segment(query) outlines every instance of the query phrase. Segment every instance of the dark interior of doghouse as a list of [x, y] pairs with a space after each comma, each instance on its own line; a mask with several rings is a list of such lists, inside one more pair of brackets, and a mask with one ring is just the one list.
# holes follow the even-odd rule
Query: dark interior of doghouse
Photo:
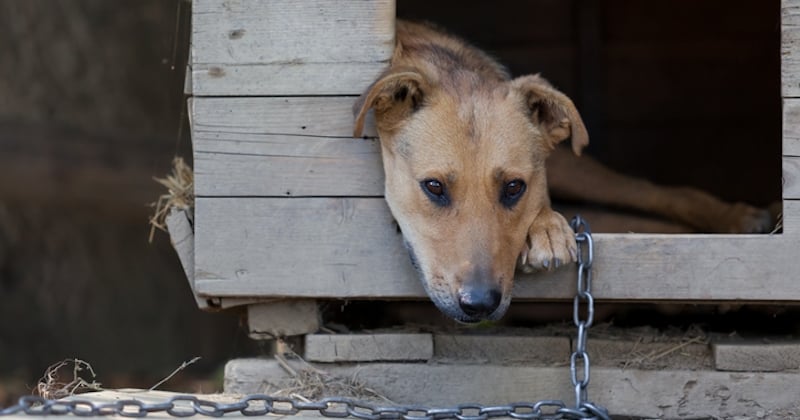
[[[585, 0], [482, 1], [478, 0], [397, 0], [397, 18], [432, 22], [484, 49], [508, 67], [515, 76], [538, 72], [573, 99], [585, 120], [590, 136], [589, 154], [617, 171], [665, 185], [698, 187], [730, 202], [746, 202], [763, 208], [780, 201], [781, 193], [780, 6], [778, 1], [755, 2], [743, 0], [679, 1]], [[633, 226], [617, 225], [604, 229], [605, 218], [596, 231], [640, 231]], [[574, 203], [567, 203], [564, 212], [575, 211]]]
[[[574, 100], [587, 124], [591, 139], [588, 153], [618, 171], [668, 185], [695, 186], [732, 202], [741, 201], [764, 207], [781, 199], [780, 5], [778, 1], [756, 2], [742, 0], [678, 1], [590, 0], [481, 1], [477, 0], [397, 0], [397, 14], [400, 19], [431, 21], [490, 53], [517, 75], [540, 73]], [[698, 325], [712, 331], [764, 334], [796, 334], [798, 308], [766, 305], [640, 304], [599, 303], [597, 318], [620, 326], [683, 327]], [[326, 318], [334, 323], [371, 328], [392, 325], [452, 325], [428, 302], [359, 302], [343, 304], [330, 302]], [[505, 325], [522, 326], [572, 321], [572, 303], [514, 303], [504, 320]]]

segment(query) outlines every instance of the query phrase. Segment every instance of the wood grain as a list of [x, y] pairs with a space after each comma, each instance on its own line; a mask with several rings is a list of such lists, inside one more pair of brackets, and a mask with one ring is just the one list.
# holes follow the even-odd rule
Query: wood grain
[[296, 97], [292, 98], [194, 98], [192, 105], [192, 127], [196, 183], [195, 194], [201, 196], [377, 196], [383, 195], [383, 170], [381, 165], [380, 150], [373, 122], [369, 120], [365, 134], [367, 138], [354, 139], [352, 106], [356, 99], [350, 97]]
[[763, 339], [753, 340], [738, 339], [738, 340], [726, 339], [712, 344], [712, 349], [714, 357], [715, 369], [725, 371], [739, 371], [760, 372], [769, 371], [774, 372], [779, 371], [796, 370], [800, 365], [800, 343], [795, 341], [791, 342], [779, 342], [765, 343]]
[[[384, 201], [379, 198], [201, 198], [196, 201], [196, 284], [198, 293], [213, 296], [278, 296], [346, 298], [426, 298]], [[800, 299], [800, 291], [794, 285], [796, 252], [800, 237], [788, 235], [666, 235], [596, 234], [595, 294], [597, 299], [664, 300], [701, 300], [783, 301]], [[539, 300], [572, 298], [574, 287], [572, 267], [550, 274], [518, 275], [514, 293], [517, 298]]]
[[781, 67], [782, 95], [785, 97], [800, 97], [800, 0], [782, 0], [781, 5], [781, 55], [782, 63]]
[[310, 334], [305, 336], [305, 360], [312, 362], [357, 362], [380, 361], [426, 361], [433, 358], [434, 348], [432, 335], [428, 333], [384, 333], [380, 334]]
[[272, 339], [296, 335], [315, 333], [320, 328], [320, 315], [316, 301], [312, 300], [277, 300], [273, 301], [247, 305], [247, 319], [250, 337], [257, 340]]
[[800, 99], [788, 98], [783, 99], [783, 129], [782, 133], [783, 143], [783, 156], [800, 156]]
[[[608, 408], [616, 416], [640, 418], [759, 418], [776, 410], [796, 408], [796, 393], [786, 391], [795, 388], [800, 378], [797, 373], [755, 373], [678, 370], [648, 370], [595, 367], [590, 374], [589, 399]], [[359, 382], [398, 403], [443, 407], [470, 401], [492, 405], [506, 404], [512, 401], [535, 401], [543, 399], [558, 399], [566, 402], [575, 401], [567, 366], [551, 367], [457, 363], [445, 364], [415, 363], [367, 363], [363, 364], [332, 364], [318, 365], [328, 373], [345, 378], [357, 377]], [[261, 359], [234, 359], [225, 366], [225, 392], [237, 394], [260, 392], [274, 392], [291, 384], [289, 375], [276, 361]], [[295, 363], [296, 369], [304, 369], [303, 365]], [[587, 349], [591, 355], [591, 339]]]
[[217, 95], [221, 96], [284, 95], [358, 95], [382, 71], [392, 53], [394, 45], [394, 0], [363, 1], [359, 0], [273, 0], [269, 1], [249, 0], [234, 1], [218, 0], [203, 0], [192, 3], [192, 92], [199, 96]]
[[800, 199], [800, 157], [794, 156], [784, 156], [782, 160], [783, 186], [783, 199]]

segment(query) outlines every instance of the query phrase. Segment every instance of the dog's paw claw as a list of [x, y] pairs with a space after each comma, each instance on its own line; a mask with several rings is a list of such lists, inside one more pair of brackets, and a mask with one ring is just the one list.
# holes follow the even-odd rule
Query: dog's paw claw
[[551, 210], [546, 210], [535, 219], [533, 224], [529, 229], [526, 246], [521, 254], [520, 263], [524, 272], [530, 272], [538, 270], [552, 270], [577, 260], [577, 246], [574, 238], [574, 234], [564, 217]]

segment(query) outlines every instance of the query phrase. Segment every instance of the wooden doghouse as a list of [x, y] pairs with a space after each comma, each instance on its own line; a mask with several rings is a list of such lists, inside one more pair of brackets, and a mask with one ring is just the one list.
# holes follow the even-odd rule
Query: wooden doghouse
[[[384, 200], [380, 148], [372, 127], [365, 138], [352, 139], [352, 103], [385, 67], [394, 47], [395, 0], [194, 0], [192, 8], [192, 49], [188, 87], [193, 145], [196, 202], [193, 241], [184, 243], [195, 254], [186, 271], [201, 304], [222, 307], [250, 304], [251, 332], [272, 335], [306, 334], [318, 329], [315, 300], [426, 300], [426, 296], [410, 264]], [[782, 37], [780, 51], [783, 106], [782, 163], [783, 231], [761, 235], [651, 234], [595, 234], [594, 297], [599, 300], [665, 302], [770, 302], [778, 304], [800, 301], [800, 288], [796, 284], [800, 250], [800, 123], [800, 0], [781, 1]], [[574, 268], [545, 275], [518, 275], [514, 300], [570, 300], [574, 292]], [[775, 388], [798, 383], [797, 375], [777, 373], [769, 381], [758, 375], [739, 374], [738, 387], [717, 399], [732, 402], [732, 395], [769, 383], [751, 399], [774, 397]], [[610, 371], [599, 374], [601, 402], [613, 392], [618, 406], [642, 403], [630, 389], [624, 390], [625, 372]], [[656, 372], [651, 379], [688, 396], [693, 392], [684, 376], [671, 372]], [[698, 389], [733, 381], [727, 372], [701, 379]], [[509, 377], [516, 368], [487, 368], [469, 375]], [[651, 415], [682, 414], [679, 408], [663, 407], [653, 398]], [[451, 368], [438, 366], [435, 374], [458, 381]], [[521, 385], [530, 389], [548, 390], [529, 381]], [[547, 378], [563, 374], [562, 369], [554, 369]]]

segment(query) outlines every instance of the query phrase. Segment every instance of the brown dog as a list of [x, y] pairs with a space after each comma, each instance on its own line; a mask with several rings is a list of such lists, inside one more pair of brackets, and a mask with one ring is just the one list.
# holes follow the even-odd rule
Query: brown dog
[[[663, 191], [643, 181], [634, 186], [645, 190], [604, 194], [594, 185], [611, 180], [622, 183], [621, 189], [629, 188], [630, 179], [620, 176], [591, 161], [585, 163], [591, 172], [579, 171], [593, 183], [587, 187], [573, 186], [568, 180], [587, 181], [557, 174], [561, 171], [574, 171], [571, 154], [555, 146], [571, 136], [573, 154], [577, 156], [588, 143], [587, 131], [572, 101], [536, 74], [512, 79], [506, 70], [483, 52], [428, 25], [397, 22], [397, 44], [389, 67], [356, 102], [355, 135], [360, 137], [368, 110], [374, 109], [386, 180], [385, 198], [401, 230], [413, 262], [431, 299], [444, 314], [463, 323], [502, 317], [510, 302], [514, 273], [518, 260], [526, 269], [552, 269], [576, 259], [576, 243], [565, 218], [551, 209], [547, 184], [568, 195], [664, 213], [679, 219], [688, 212], [681, 206], [698, 198], [690, 192], [676, 204]], [[712, 225], [718, 221], [714, 217], [700, 224]]]

